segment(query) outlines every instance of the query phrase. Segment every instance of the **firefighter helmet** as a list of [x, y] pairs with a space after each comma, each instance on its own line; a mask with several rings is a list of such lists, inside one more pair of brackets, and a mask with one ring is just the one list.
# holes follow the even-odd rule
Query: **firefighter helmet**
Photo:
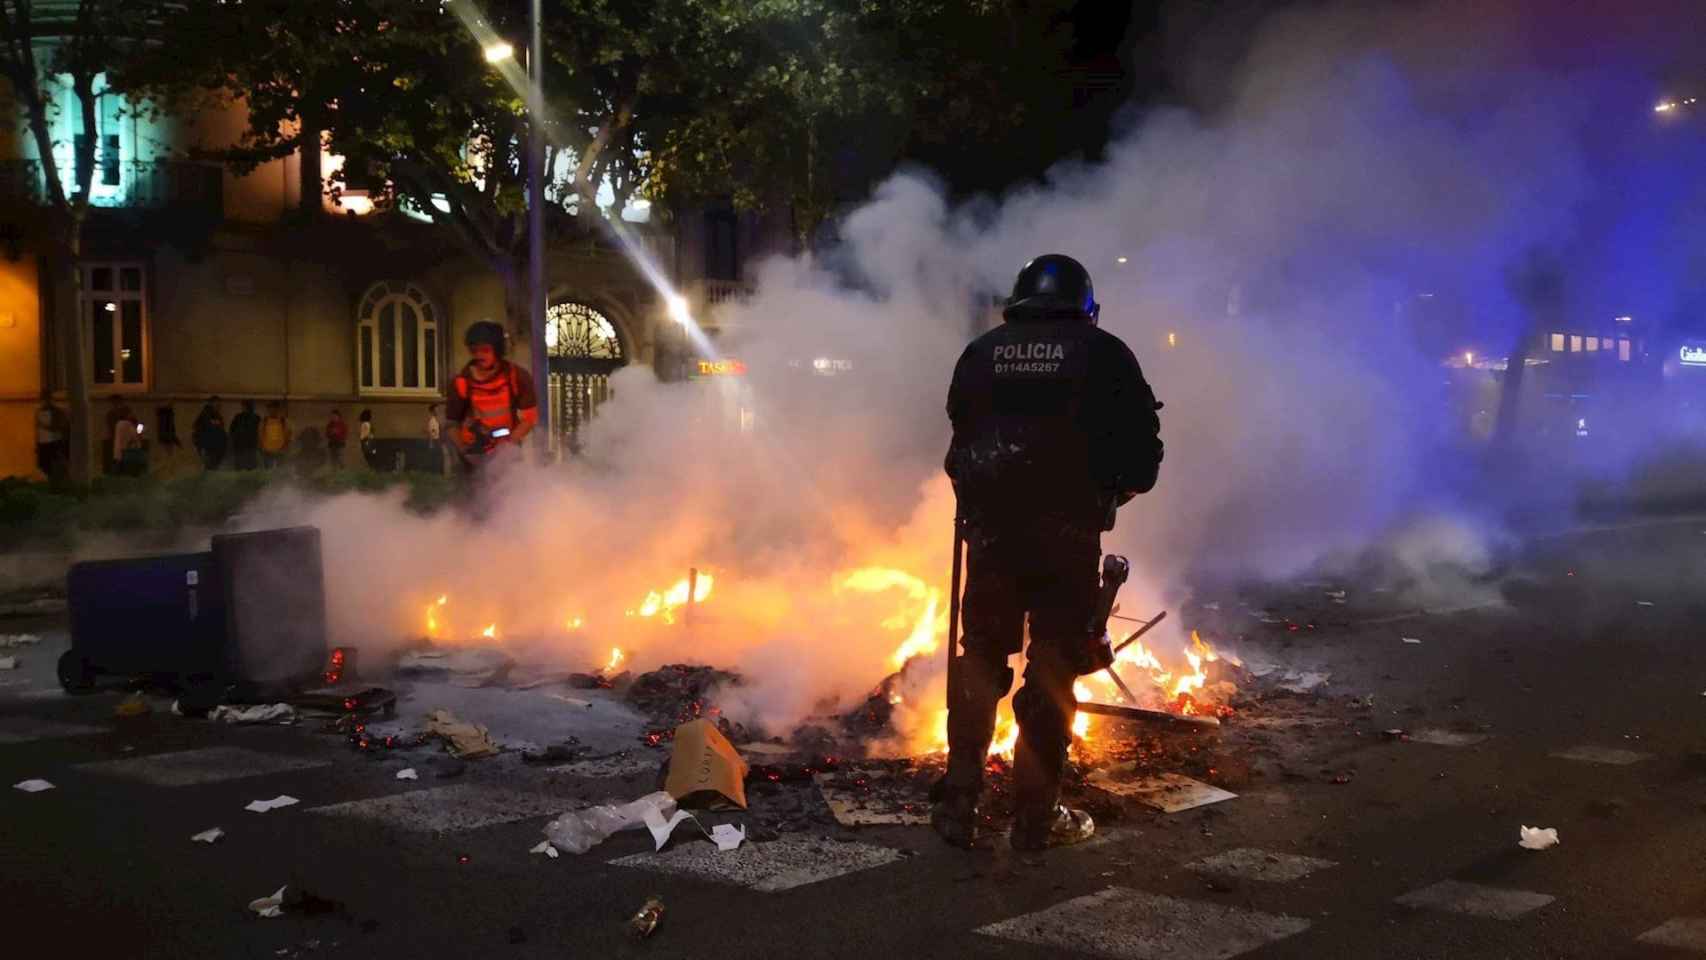
[[1006, 319], [1050, 319], [1083, 318], [1095, 323], [1101, 306], [1095, 302], [1091, 279], [1086, 269], [1076, 259], [1060, 254], [1047, 254], [1031, 259], [1019, 272], [1004, 311]]
[[484, 320], [472, 324], [465, 333], [465, 345], [470, 349], [479, 344], [485, 344], [491, 346], [499, 358], [504, 358], [507, 347], [507, 334], [502, 326], [490, 320]]

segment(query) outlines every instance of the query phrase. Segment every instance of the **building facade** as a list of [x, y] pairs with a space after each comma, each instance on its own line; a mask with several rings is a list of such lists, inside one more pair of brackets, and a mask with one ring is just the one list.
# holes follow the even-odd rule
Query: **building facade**
[[[306, 165], [298, 154], [264, 164], [245, 176], [185, 157], [234, 142], [245, 120], [240, 104], [194, 117], [143, 119], [143, 111], [101, 108], [96, 119], [97, 147], [75, 297], [90, 355], [94, 425], [123, 404], [141, 421], [156, 453], [175, 434], [186, 450], [192, 445], [190, 426], [208, 398], [218, 396], [228, 421], [243, 400], [282, 403], [296, 431], [322, 427], [334, 408], [352, 425], [368, 409], [380, 438], [422, 438], [429, 404], [439, 403], [464, 360], [463, 333], [475, 321], [505, 318], [503, 283], [487, 266], [467, 256], [444, 229], [398, 209], [378, 209], [361, 191], [326, 192], [340, 159], [324, 155]], [[555, 229], [547, 249], [549, 383], [541, 398], [552, 410], [554, 453], [573, 452], [581, 430], [610, 396], [609, 375], [625, 365], [648, 365], [668, 380], [692, 351], [666, 308], [667, 297], [605, 232]], [[64, 347], [53, 328], [52, 292], [43, 258], [44, 169], [21, 122], [0, 141], [0, 477], [36, 475], [34, 418], [45, 395], [64, 401]], [[768, 250], [759, 220], [711, 208], [684, 213], [667, 224], [629, 224], [641, 255], [684, 294], [697, 317], [713, 304], [744, 294], [744, 262]], [[81, 125], [75, 98], [62, 96], [53, 133], [63, 178], [72, 183], [70, 144]], [[512, 329], [512, 360], [529, 364], [529, 331]]]

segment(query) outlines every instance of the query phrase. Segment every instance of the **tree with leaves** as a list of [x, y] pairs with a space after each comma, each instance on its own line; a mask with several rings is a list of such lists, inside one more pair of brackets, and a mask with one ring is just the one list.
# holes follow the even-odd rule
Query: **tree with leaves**
[[[89, 214], [92, 177], [96, 166], [97, 120], [102, 99], [127, 96], [127, 68], [147, 58], [161, 22], [163, 4], [137, 0], [3, 0], [0, 4], [0, 69], [40, 167], [41, 190], [46, 209], [40, 236], [49, 284], [50, 322], [62, 350], [72, 438], [68, 468], [70, 482], [83, 486], [92, 480], [94, 431], [89, 392], [92, 358], [88, 350], [89, 338], [77, 298], [77, 275], [84, 226]], [[70, 145], [70, 178], [62, 168], [62, 145], [53, 138], [54, 122], [60, 111], [75, 111], [78, 132]], [[61, 86], [70, 93], [69, 103], [56, 93]]]

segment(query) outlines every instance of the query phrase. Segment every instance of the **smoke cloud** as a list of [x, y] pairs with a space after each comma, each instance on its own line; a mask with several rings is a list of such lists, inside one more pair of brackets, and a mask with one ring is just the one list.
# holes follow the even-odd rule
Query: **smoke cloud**
[[[870, 689], [921, 617], [944, 623], [953, 501], [939, 467], [949, 434], [942, 406], [954, 360], [1021, 263], [1040, 252], [1067, 252], [1092, 270], [1105, 326], [1131, 344], [1162, 401], [1167, 458], [1157, 490], [1127, 507], [1105, 545], [1134, 559], [1128, 612], [1177, 604], [1197, 576], [1281, 576], [1388, 541], [1398, 565], [1486, 567], [1493, 527], [1518, 477], [1472, 445], [1442, 386], [1441, 356], [1462, 349], [1511, 354], [1539, 318], [1673, 316], [1697, 302], [1700, 198], [1701, 122], [1659, 129], [1652, 108], [1679, 59], [1688, 4], [1441, 3], [1311, 7], [1266, 21], [1239, 62], [1216, 71], [1202, 108], [1133, 110], [1102, 163], [1065, 162], [1042, 183], [956, 205], [927, 173], [894, 175], [846, 219], [835, 250], [760, 265], [755, 297], [705, 319], [727, 330], [718, 347], [747, 364], [747, 377], [660, 385], [646, 369], [626, 369], [585, 440], [589, 456], [563, 470], [512, 469], [490, 493], [479, 521], [457, 511], [421, 520], [395, 501], [362, 496], [270, 502], [251, 523], [311, 522], [323, 529], [332, 628], [339, 643], [419, 636], [425, 610], [440, 593], [460, 637], [495, 622], [500, 636], [591, 667], [614, 645], [633, 651], [638, 669], [681, 659], [733, 667], [752, 679], [742, 703], [775, 728]], [[695, 565], [716, 584], [690, 630], [628, 613]], [[848, 588], [844, 575], [871, 565], [914, 574], [924, 587]], [[1463, 306], [1454, 327], [1398, 309], [1423, 293]]]

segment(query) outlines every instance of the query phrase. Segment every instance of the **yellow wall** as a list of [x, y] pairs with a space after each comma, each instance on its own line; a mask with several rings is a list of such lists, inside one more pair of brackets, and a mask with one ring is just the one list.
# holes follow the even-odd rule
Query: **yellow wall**
[[34, 417], [41, 391], [41, 363], [40, 308], [37, 287], [37, 267], [33, 257], [14, 260], [0, 259], [0, 476], [30, 475], [35, 473]]

